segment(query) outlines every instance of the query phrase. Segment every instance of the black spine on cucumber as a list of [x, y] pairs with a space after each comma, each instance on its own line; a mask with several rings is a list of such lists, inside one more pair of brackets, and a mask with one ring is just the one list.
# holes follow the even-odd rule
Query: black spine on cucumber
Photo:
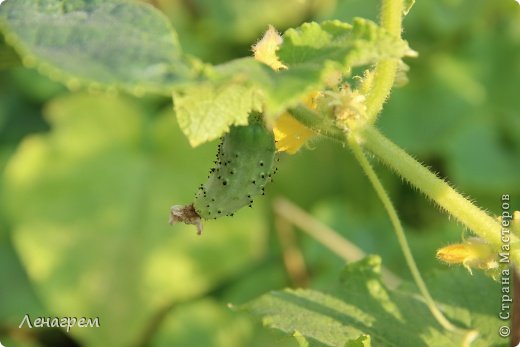
[[266, 128], [261, 117], [256, 115], [250, 117], [249, 125], [232, 127], [229, 133], [225, 135], [219, 145], [215, 166], [210, 171], [208, 181], [200, 186], [193, 203], [189, 205], [172, 205], [170, 223], [179, 222], [197, 225], [199, 235], [202, 231], [201, 219], [213, 219], [224, 216], [229, 216], [244, 206], [252, 206], [254, 197], [264, 192], [264, 186], [272, 179], [276, 148], [273, 133]]

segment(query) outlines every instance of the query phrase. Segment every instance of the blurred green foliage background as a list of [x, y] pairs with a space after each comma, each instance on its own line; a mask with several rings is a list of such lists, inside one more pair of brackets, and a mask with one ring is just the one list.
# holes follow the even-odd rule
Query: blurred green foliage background
[[[0, 54], [0, 341], [6, 346], [294, 346], [293, 340], [264, 329], [249, 316], [228, 309], [227, 303], [242, 304], [267, 291], [293, 285], [286, 272], [274, 222], [273, 198], [284, 195], [369, 253], [381, 254], [385, 266], [407, 280], [410, 276], [383, 209], [351, 154], [336, 144], [318, 139], [294, 156], [282, 156], [277, 179], [251, 209], [242, 210], [233, 217], [207, 222], [204, 236], [196, 237], [193, 227], [167, 224], [169, 205], [190, 202], [197, 186], [204, 181], [217, 147], [215, 142], [192, 149], [178, 128], [170, 99], [152, 96], [140, 97], [71, 91], [22, 66], [14, 53], [1, 41]], [[517, 210], [520, 202], [520, 7], [512, 0], [419, 0], [405, 20], [403, 35], [420, 56], [410, 60], [409, 84], [394, 91], [379, 121], [383, 133], [455, 185], [491, 213], [500, 213], [500, 194], [510, 194]], [[250, 54], [250, 48], [270, 23], [281, 31], [309, 20], [338, 19], [348, 21], [357, 16], [377, 20], [379, 1], [369, 0], [262, 0], [149, 0], [172, 20], [185, 51], [213, 64]], [[374, 161], [401, 215], [420, 268], [426, 277], [432, 270], [450, 271], [435, 260], [435, 249], [461, 239], [462, 227], [450, 220], [424, 198]], [[310, 287], [325, 288], [333, 283], [344, 262], [316, 241], [299, 232], [297, 240], [307, 266]], [[36, 316], [100, 317], [101, 329], [74, 329], [70, 336], [56, 330], [41, 331], [16, 329], [26, 313]]]

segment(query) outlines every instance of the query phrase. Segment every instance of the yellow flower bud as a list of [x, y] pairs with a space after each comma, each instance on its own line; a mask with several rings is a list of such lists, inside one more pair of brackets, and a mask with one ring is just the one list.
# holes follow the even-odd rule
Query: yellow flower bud
[[495, 249], [481, 239], [473, 237], [466, 240], [465, 243], [449, 245], [438, 250], [436, 255], [438, 259], [448, 264], [461, 264], [472, 274], [472, 268], [474, 268], [485, 270], [494, 270], [498, 269], [497, 253]]

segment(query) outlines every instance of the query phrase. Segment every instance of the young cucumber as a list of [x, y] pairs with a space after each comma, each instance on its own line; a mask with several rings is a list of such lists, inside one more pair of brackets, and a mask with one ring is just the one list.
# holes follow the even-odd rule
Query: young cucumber
[[251, 206], [254, 197], [263, 193], [264, 187], [272, 178], [276, 150], [273, 133], [265, 127], [262, 119], [258, 116], [251, 116], [249, 125], [232, 127], [230, 131], [219, 144], [215, 167], [210, 170], [208, 181], [200, 186], [192, 205], [172, 205], [170, 223], [179, 222], [198, 225], [199, 235], [202, 231], [201, 219], [209, 219], [232, 215], [237, 210], [247, 205]]

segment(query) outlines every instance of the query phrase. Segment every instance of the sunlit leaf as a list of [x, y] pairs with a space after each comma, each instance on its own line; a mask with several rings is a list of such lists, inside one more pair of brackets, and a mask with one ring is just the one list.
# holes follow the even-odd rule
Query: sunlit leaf
[[[437, 323], [424, 303], [415, 293], [407, 291], [389, 290], [380, 280], [380, 259], [376, 257], [369, 257], [361, 261], [348, 265], [342, 273], [340, 284], [326, 293], [308, 289], [275, 291], [265, 295], [241, 307], [261, 318], [264, 325], [281, 330], [291, 335], [296, 331], [308, 341], [310, 346], [350, 346], [363, 335], [368, 335], [374, 345], [389, 346], [436, 346], [441, 347], [460, 346], [465, 338], [464, 334], [446, 331]], [[449, 317], [462, 327], [476, 329], [479, 333], [479, 337], [472, 346], [501, 346], [505, 343], [496, 332], [502, 324], [496, 313], [496, 302], [501, 294], [498, 284], [483, 276], [473, 277], [460, 272], [451, 271], [431, 279], [433, 295]], [[482, 291], [488, 293], [497, 300], [487, 300], [483, 302], [481, 296]]]
[[79, 338], [85, 346], [127, 346], [136, 344], [140, 340], [155, 312], [176, 301], [199, 296], [247, 265], [261, 253], [265, 228], [259, 217], [259, 207], [238, 213], [234, 217], [208, 222], [202, 239], [191, 226], [168, 226], [169, 206], [175, 201], [190, 201], [197, 187], [204, 178], [216, 149], [211, 145], [194, 152], [181, 137], [169, 112], [153, 120], [137, 102], [128, 99], [94, 95], [73, 95], [57, 99], [47, 106], [47, 116], [53, 127], [51, 134], [28, 137], [7, 166], [2, 189], [9, 219], [16, 226], [13, 230], [14, 243], [43, 303], [57, 316], [100, 317], [101, 329], [72, 329], [71, 333]]
[[229, 131], [229, 127], [233, 125], [246, 125], [251, 111], [261, 111], [261, 105], [259, 101], [260, 97], [255, 89], [235, 83], [224, 83], [220, 84], [206, 83], [187, 88], [181, 92], [174, 94], [175, 108], [177, 119], [183, 132], [188, 138], [192, 146], [196, 146], [208, 141], [215, 139]]

